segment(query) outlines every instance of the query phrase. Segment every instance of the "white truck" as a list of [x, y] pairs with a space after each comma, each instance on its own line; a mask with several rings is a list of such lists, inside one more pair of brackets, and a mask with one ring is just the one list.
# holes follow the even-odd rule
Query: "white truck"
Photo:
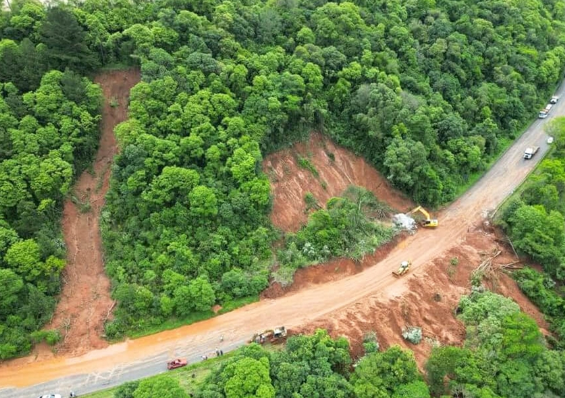
[[556, 95], [554, 97], [553, 95], [550, 101], [550, 104], [555, 104], [559, 101], [560, 97]]
[[526, 159], [531, 159], [539, 150], [539, 146], [532, 146], [534, 147], [529, 147], [525, 150], [523, 158]]

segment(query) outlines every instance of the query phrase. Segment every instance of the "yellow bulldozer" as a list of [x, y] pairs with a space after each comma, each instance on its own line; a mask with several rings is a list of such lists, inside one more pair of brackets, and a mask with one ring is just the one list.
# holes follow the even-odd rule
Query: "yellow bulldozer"
[[407, 213], [405, 214], [407, 215], [411, 215], [416, 213], [419, 212], [423, 215], [424, 215], [425, 219], [420, 221], [421, 226], [428, 228], [434, 228], [438, 227], [438, 220], [436, 219], [432, 219], [429, 213], [421, 206], [419, 206]]
[[409, 270], [411, 265], [411, 261], [402, 261], [402, 262], [398, 270], [399, 271], [394, 271], [392, 272], [393, 276], [398, 277], [400, 277], [406, 274]]

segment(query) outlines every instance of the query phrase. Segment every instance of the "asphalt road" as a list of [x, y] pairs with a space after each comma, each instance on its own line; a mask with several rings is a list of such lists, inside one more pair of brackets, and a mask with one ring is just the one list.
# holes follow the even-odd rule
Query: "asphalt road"
[[[390, 275], [403, 259], [413, 259], [413, 277], [418, 277], [421, 271], [432, 266], [433, 259], [462, 240], [470, 226], [482, 220], [519, 186], [548, 150], [543, 126], [557, 116], [565, 115], [565, 84], [557, 91], [563, 99], [555, 106], [547, 119], [535, 121], [523, 135], [507, 150], [496, 164], [468, 192], [437, 215], [441, 226], [436, 230], [420, 231], [391, 252], [387, 257], [363, 272], [334, 282], [315, 286], [278, 299], [261, 301], [206, 321], [150, 336], [113, 345], [105, 349], [92, 351], [80, 357], [70, 358], [61, 357], [35, 362], [31, 359], [21, 359], [0, 365], [0, 396], [7, 398], [32, 398], [49, 393], [59, 393], [67, 396], [72, 388], [78, 395], [115, 386], [127, 381], [166, 372], [166, 361], [180, 356], [187, 357], [190, 363], [200, 361], [203, 354], [209, 354], [219, 347], [226, 352], [245, 343], [254, 332], [282, 325], [292, 329], [314, 320], [331, 319], [333, 314], [348, 308], [363, 299], [385, 300], [402, 292], [405, 286], [405, 279], [396, 279]], [[531, 160], [523, 160], [524, 148], [533, 145], [540, 145], [540, 152]], [[220, 341], [222, 334], [226, 339]]]

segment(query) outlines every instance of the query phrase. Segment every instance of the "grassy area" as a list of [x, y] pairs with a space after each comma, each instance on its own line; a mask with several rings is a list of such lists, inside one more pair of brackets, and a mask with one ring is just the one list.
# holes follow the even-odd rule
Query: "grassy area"
[[[221, 310], [216, 315], [213, 311], [195, 312], [184, 318], [170, 319], [161, 324], [148, 326], [148, 327], [141, 330], [128, 333], [127, 337], [132, 338], [138, 338], [149, 335], [158, 333], [166, 330], [170, 330], [194, 323], [209, 319], [214, 317], [234, 310], [249, 304], [259, 301], [259, 296], [250, 296], [241, 298], [225, 303]], [[122, 341], [120, 340], [113, 340], [112, 342]]]
[[[238, 352], [236, 350], [218, 358], [212, 358], [208, 360], [189, 365], [185, 367], [167, 372], [165, 375], [178, 381], [182, 388], [188, 393], [194, 393], [205, 380], [208, 375], [215, 369], [219, 367], [224, 361], [234, 356]], [[118, 387], [114, 387], [108, 389], [88, 394], [81, 394], [81, 397], [90, 398], [113, 398], [114, 394]], [[164, 376], [163, 374], [149, 377], [147, 379], [153, 379]]]
[[253, 296], [240, 298], [226, 303], [224, 305], [220, 311], [218, 311], [218, 315], [219, 315], [232, 311], [236, 309], [247, 305], [259, 301], [259, 296], [257, 295], [258, 296]]
[[122, 70], [139, 69], [139, 66], [136, 64], [114, 63], [116, 64], [110, 64], [103, 67], [98, 70], [99, 72], [116, 71]]

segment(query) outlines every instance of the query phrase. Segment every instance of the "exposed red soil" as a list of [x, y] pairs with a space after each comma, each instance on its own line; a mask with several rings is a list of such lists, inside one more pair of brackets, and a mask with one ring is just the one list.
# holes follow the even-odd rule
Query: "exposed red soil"
[[[320, 206], [324, 206], [330, 198], [341, 195], [346, 188], [352, 185], [360, 186], [373, 192], [377, 198], [400, 212], [405, 212], [414, 207], [414, 203], [400, 192], [392, 188], [386, 179], [382, 176], [362, 158], [355, 155], [350, 151], [338, 146], [322, 134], [315, 132], [310, 135], [308, 141], [295, 144], [291, 147], [272, 154], [266, 157], [263, 163], [263, 170], [269, 177], [274, 198], [271, 219], [275, 226], [285, 231], [297, 231], [307, 220], [306, 204], [304, 200], [305, 193], [311, 192]], [[299, 157], [307, 159], [317, 172], [318, 177], [311, 171], [299, 166]]]
[[[78, 355], [96, 349], [105, 347], [109, 344], [102, 338], [104, 322], [110, 315], [114, 303], [110, 296], [110, 282], [105, 273], [101, 240], [99, 228], [99, 219], [105, 196], [109, 186], [110, 168], [114, 156], [118, 150], [113, 132], [115, 125], [127, 119], [127, 109], [130, 89], [141, 79], [138, 70], [104, 72], [96, 77], [95, 82], [101, 85], [105, 100], [102, 112], [101, 135], [100, 144], [93, 166], [94, 173], [87, 171], [83, 172], [71, 193], [81, 203], [75, 204], [70, 198], [65, 201], [62, 222], [63, 233], [67, 249], [67, 263], [63, 273], [63, 286], [57, 307], [51, 321], [45, 329], [59, 329], [64, 339], [55, 347], [59, 353]], [[35, 355], [50, 355], [44, 349], [38, 348]], [[119, 105], [112, 107], [110, 101], [117, 101]], [[85, 211], [88, 203], [91, 210]]]
[[[296, 333], [310, 333], [319, 328], [326, 328], [333, 337], [345, 336], [349, 339], [353, 356], [358, 357], [363, 355], [363, 336], [370, 331], [376, 332], [381, 348], [385, 349], [393, 345], [399, 345], [414, 352], [418, 366], [422, 370], [433, 346], [438, 344], [461, 346], [465, 338], [465, 329], [463, 323], [456, 318], [455, 313], [461, 295], [470, 293], [471, 286], [470, 281], [471, 275], [478, 265], [496, 249], [502, 250], [502, 254], [493, 260], [493, 268], [516, 261], [515, 257], [511, 249], [501, 243], [497, 237], [498, 231], [485, 231], [481, 226], [470, 230], [463, 242], [434, 260], [425, 273], [412, 274], [407, 275], [405, 280], [409, 291], [386, 300], [380, 295], [366, 297], [347, 307], [334, 312], [320, 320], [315, 321], [291, 332]], [[496, 278], [485, 279], [483, 283], [492, 291], [511, 298], [519, 304], [520, 308], [537, 322], [542, 332], [547, 336], [549, 327], [542, 313], [522, 293], [514, 280], [507, 274], [499, 270], [495, 272]], [[422, 328], [424, 340], [416, 346], [402, 339], [402, 329], [409, 326], [418, 326]], [[450, 265], [453, 258], [458, 258], [458, 266]]]
[[[397, 344], [413, 350], [421, 370], [434, 345], [462, 345], [465, 338], [465, 327], [456, 317], [455, 310], [462, 294], [469, 294], [471, 274], [486, 256], [496, 248], [503, 251], [492, 264], [507, 264], [517, 259], [511, 249], [502, 243], [502, 233], [487, 224], [480, 223], [473, 227], [469, 227], [463, 242], [433, 260], [425, 275], [409, 275], [403, 280], [408, 292], [388, 299], [378, 295], [366, 297], [353, 304], [291, 331], [291, 333], [311, 333], [317, 328], [327, 328], [332, 336], [345, 336], [350, 340], [352, 353], [356, 358], [363, 354], [362, 342], [365, 332], [376, 331], [382, 349]], [[394, 190], [382, 176], [362, 159], [345, 149], [337, 146], [331, 140], [319, 133], [313, 133], [307, 142], [295, 144], [291, 148], [269, 155], [263, 163], [263, 171], [269, 176], [274, 196], [274, 203], [271, 218], [274, 225], [285, 231], [296, 231], [308, 220], [304, 195], [308, 192], [312, 193], [320, 205], [324, 205], [329, 198], [340, 195], [350, 185], [358, 185], [372, 191], [379, 200], [402, 212], [408, 211], [415, 205], [400, 193]], [[284, 287], [275, 282], [261, 294], [261, 299], [272, 299], [293, 294], [317, 285], [337, 280], [359, 273], [377, 263], [395, 248], [406, 246], [406, 236], [402, 235], [357, 263], [350, 259], [341, 258], [297, 271], [292, 285]], [[512, 298], [518, 303], [523, 311], [536, 320], [542, 331], [547, 334], [548, 326], [539, 310], [525, 297], [511, 277], [497, 270], [495, 280], [484, 280], [490, 290]], [[418, 345], [409, 344], [401, 337], [402, 329], [409, 326], [418, 326], [423, 328], [424, 340]], [[315, 167], [318, 177], [311, 171], [300, 167], [298, 163], [299, 156], [306, 159]], [[419, 230], [417, 234], [435, 234], [434, 230]], [[454, 266], [450, 263], [453, 258], [458, 258], [458, 265]], [[445, 225], [439, 228], [449, 228]]]

